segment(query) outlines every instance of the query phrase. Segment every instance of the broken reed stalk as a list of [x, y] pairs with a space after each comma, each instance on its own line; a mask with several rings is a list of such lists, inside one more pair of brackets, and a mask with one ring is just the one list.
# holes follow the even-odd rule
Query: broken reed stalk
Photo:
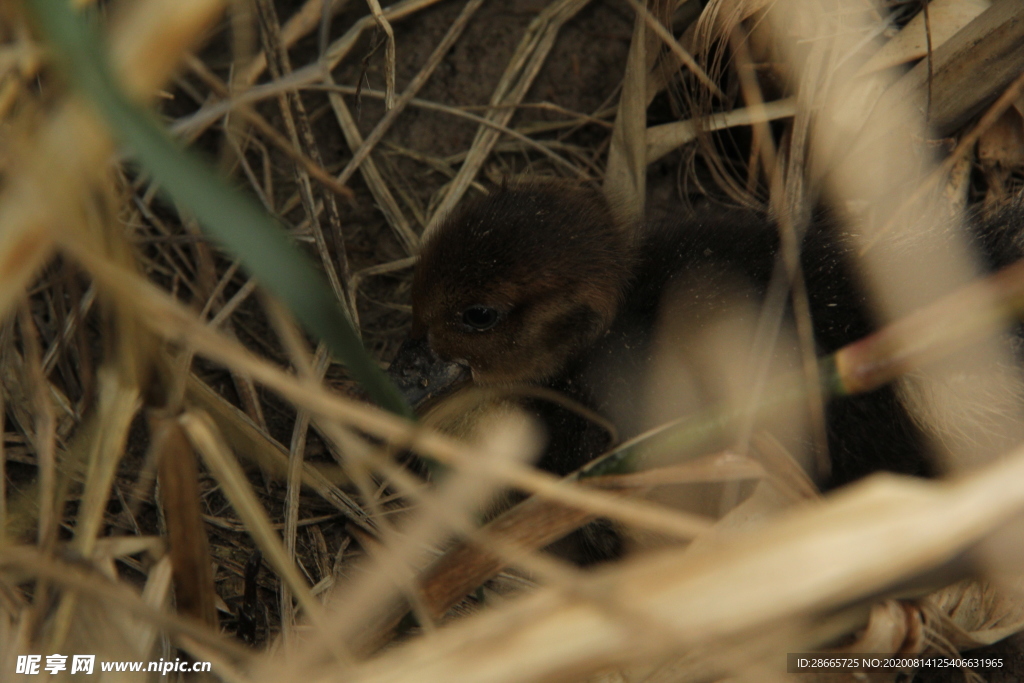
[[[820, 503], [770, 520], [751, 532], [724, 538], [696, 553], [677, 548], [634, 558], [601, 572], [578, 577], [579, 589], [567, 594], [559, 587], [543, 588], [528, 597], [491, 610], [412, 643], [401, 645], [344, 673], [321, 666], [311, 666], [303, 672], [324, 681], [445, 681], [455, 669], [464, 681], [512, 682], [550, 679], [571, 671], [577, 678], [618, 665], [678, 661], [681, 669], [670, 681], [724, 677], [757, 660], [815, 647], [864, 621], [863, 605], [897, 586], [918, 596], [930, 590], [926, 577], [937, 565], [956, 569], [955, 561], [1024, 509], [1024, 498], [1017, 483], [1024, 474], [1024, 453], [1019, 449], [973, 474], [951, 482], [929, 482], [913, 478], [878, 475]], [[766, 638], [751, 659], [748, 648], [759, 638]], [[844, 616], [824, 630], [822, 619]], [[259, 680], [272, 681], [274, 672], [267, 672]]]
[[831, 395], [842, 396], [870, 391], [896, 379], [908, 371], [949, 353], [1000, 329], [1016, 314], [1024, 313], [1024, 262], [1018, 262], [974, 283], [947, 297], [888, 326], [866, 338], [845, 347], [823, 361], [823, 382]]

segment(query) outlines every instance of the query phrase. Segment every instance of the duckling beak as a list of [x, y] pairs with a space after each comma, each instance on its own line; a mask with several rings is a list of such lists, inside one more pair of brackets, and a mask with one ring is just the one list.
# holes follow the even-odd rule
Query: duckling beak
[[391, 379], [415, 410], [430, 401], [448, 395], [471, 379], [471, 370], [465, 363], [443, 360], [435, 354], [425, 336], [418, 339], [408, 339], [402, 345], [387, 372]]

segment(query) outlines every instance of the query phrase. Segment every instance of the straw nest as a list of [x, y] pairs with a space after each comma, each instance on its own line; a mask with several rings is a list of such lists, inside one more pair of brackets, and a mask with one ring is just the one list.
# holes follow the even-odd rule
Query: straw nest
[[[172, 673], [187, 680], [450, 681], [782, 679], [790, 652], [951, 654], [994, 643], [1024, 627], [1019, 568], [1024, 471], [1019, 374], [999, 328], [1022, 299], [1019, 268], [980, 281], [955, 230], [942, 229], [950, 247], [924, 257], [889, 247], [910, 233], [954, 225], [965, 210], [997, 211], [1019, 191], [1024, 155], [1024, 5], [984, 0], [870, 3], [851, 0], [505, 1], [296, 2], [191, 0], [114, 1], [17, 0], [0, 4], [0, 410], [0, 679], [9, 680], [37, 654], [41, 671], [77, 654], [115, 661], [211, 662], [209, 674]], [[825, 201], [849, 218], [870, 291], [891, 327], [820, 365], [808, 350], [783, 377], [738, 343], [728, 320], [706, 343], [724, 402], [673, 422], [671, 358], [649, 408], [666, 422], [632, 446], [645, 454], [644, 469], [559, 481], [528, 465], [539, 444], [532, 425], [513, 411], [462, 442], [407, 420], [408, 409], [380, 373], [408, 322], [407, 286], [420, 241], [463, 198], [519, 173], [600, 184], [626, 220], [674, 202], [727, 201], [771, 211], [784, 231], [797, 230], [814, 203]], [[947, 478], [925, 481], [881, 475], [823, 497], [804, 474], [799, 454], [764, 421], [786, 390], [816, 385], [826, 369], [842, 393], [893, 381], [935, 442]], [[538, 550], [599, 515], [629, 526], [635, 550], [621, 561], [586, 572]], [[703, 453], [695, 433], [731, 414], [738, 437], [726, 452]], [[449, 466], [443, 481], [427, 485], [400, 465], [401, 450], [412, 450]], [[814, 438], [819, 393], [797, 391], [782, 412]], [[481, 528], [481, 513], [509, 486], [530, 496]], [[814, 674], [824, 680], [907, 679], [906, 668]], [[799, 272], [785, 273], [799, 314]], [[983, 651], [1019, 667], [1010, 647]], [[154, 674], [120, 672], [109, 680], [155, 680]]]

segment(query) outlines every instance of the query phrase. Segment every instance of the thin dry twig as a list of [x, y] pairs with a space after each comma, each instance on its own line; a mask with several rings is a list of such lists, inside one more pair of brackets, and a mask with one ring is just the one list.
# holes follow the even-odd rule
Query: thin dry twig
[[[329, 193], [323, 196], [323, 204], [331, 231], [330, 248], [318, 217], [317, 205], [308, 176], [300, 167], [297, 171], [297, 179], [303, 206], [313, 234], [319, 255], [333, 290], [348, 318], [358, 330], [358, 315], [355, 302], [348, 286], [349, 269], [340, 216], [334, 196]], [[293, 147], [298, 150], [305, 146], [307, 152], [318, 167], [322, 166], [316, 141], [311, 129], [302, 99], [293, 93], [290, 98], [282, 94], [278, 99], [282, 115]], [[267, 52], [271, 57], [268, 61], [272, 73], [276, 78], [291, 71], [290, 59], [280, 40], [280, 30], [275, 9], [269, 0], [258, 0], [257, 5], [263, 36], [267, 44]]]
[[396, 63], [396, 51], [394, 31], [390, 23], [381, 8], [379, 0], [367, 0], [372, 16], [379, 27], [383, 30], [386, 35], [385, 66], [385, 107], [389, 112], [395, 105], [395, 97], [396, 79], [395, 75]]
[[637, 0], [628, 0], [630, 4], [638, 15], [643, 17], [647, 25], [662, 41], [665, 45], [698, 79], [706, 88], [717, 96], [724, 98], [725, 95], [718, 86], [696, 62], [692, 56], [687, 52], [649, 9]]
[[387, 110], [385, 114], [358, 148], [353, 150], [353, 157], [337, 177], [339, 183], [345, 184], [368, 156], [376, 144], [380, 141], [407, 106], [431, 76], [436, 68], [462, 34], [469, 22], [483, 3], [483, 0], [468, 0], [463, 9], [427, 59], [423, 67], [412, 79], [397, 101], [389, 101], [394, 98], [386, 90], [384, 97]]
[[[506, 127], [515, 111], [509, 105], [520, 103], [531, 85], [553, 46], [557, 33], [562, 26], [586, 6], [590, 0], [557, 0], [542, 11], [531, 23], [516, 50], [491, 97], [490, 104], [500, 108], [484, 118]], [[499, 137], [497, 132], [482, 125], [478, 130], [465, 161], [433, 213], [423, 235], [428, 235], [457, 204], [468, 190]]]

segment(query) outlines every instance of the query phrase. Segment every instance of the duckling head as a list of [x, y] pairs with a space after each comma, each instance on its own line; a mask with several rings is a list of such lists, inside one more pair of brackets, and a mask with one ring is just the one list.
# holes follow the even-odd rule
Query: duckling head
[[442, 359], [467, 363], [477, 384], [542, 382], [561, 373], [575, 355], [595, 342], [611, 326], [630, 278], [634, 248], [629, 234], [613, 220], [606, 200], [595, 190], [563, 185], [525, 184], [504, 187], [463, 207], [443, 222], [424, 244], [412, 285], [413, 322], [412, 339], [426, 339], [431, 350]]

